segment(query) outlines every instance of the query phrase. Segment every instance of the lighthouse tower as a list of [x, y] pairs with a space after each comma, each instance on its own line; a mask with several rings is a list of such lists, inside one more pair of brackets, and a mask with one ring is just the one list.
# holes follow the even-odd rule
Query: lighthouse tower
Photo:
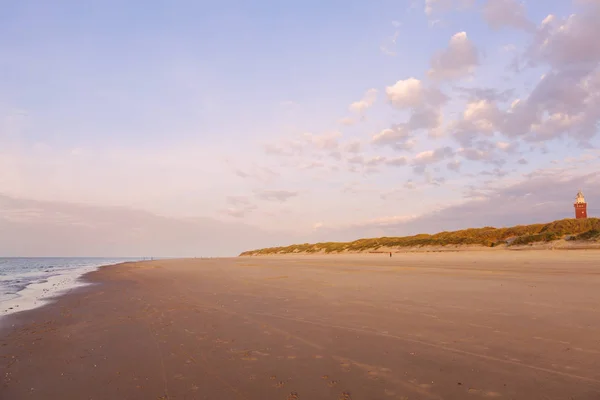
[[587, 218], [587, 204], [585, 200], [584, 196], [581, 190], [579, 190], [578, 195], [577, 193], [575, 204], [574, 202], [575, 214], [575, 218], [578, 219], [583, 219]]

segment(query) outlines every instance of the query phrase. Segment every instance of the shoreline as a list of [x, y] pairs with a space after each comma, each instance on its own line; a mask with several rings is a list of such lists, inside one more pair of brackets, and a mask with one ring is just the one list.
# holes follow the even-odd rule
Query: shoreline
[[245, 398], [249, 400], [271, 398], [318, 399], [345, 398], [442, 398], [451, 400], [477, 396], [527, 399], [543, 397], [548, 399], [587, 398], [600, 391], [600, 371], [594, 368], [600, 349], [597, 339], [600, 272], [595, 253], [509, 252], [460, 252], [448, 254], [406, 254], [392, 259], [371, 254], [331, 256], [265, 258], [253, 262], [246, 258], [188, 259], [130, 262], [103, 266], [81, 277], [90, 284], [73, 290], [39, 308], [7, 316], [12, 326], [0, 330], [0, 364], [5, 365], [0, 391], [7, 398], [47, 399], [112, 398]]
[[13, 315], [20, 313], [37, 309], [51, 304], [61, 297], [69, 294], [77, 290], [95, 284], [86, 277], [102, 268], [120, 265], [135, 261], [121, 261], [106, 259], [107, 264], [87, 265], [73, 268], [53, 275], [49, 275], [37, 282], [30, 283], [14, 294], [14, 297], [0, 301], [0, 327], [5, 324], [4, 320]]

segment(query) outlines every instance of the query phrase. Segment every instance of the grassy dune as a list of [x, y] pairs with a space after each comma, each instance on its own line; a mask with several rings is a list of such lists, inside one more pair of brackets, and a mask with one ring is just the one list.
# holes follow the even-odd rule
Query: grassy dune
[[398, 249], [411, 247], [446, 246], [482, 246], [486, 247], [527, 245], [542, 242], [549, 242], [561, 239], [590, 241], [600, 239], [600, 219], [596, 218], [586, 219], [566, 219], [544, 224], [521, 225], [507, 228], [496, 228], [492, 227], [474, 228], [456, 231], [400, 237], [388, 237], [361, 239], [350, 242], [327, 242], [312, 244], [298, 244], [282, 247], [277, 247], [254, 250], [243, 252], [240, 256], [299, 253], [320, 253], [363, 252], [376, 251], [383, 248], [388, 249]]

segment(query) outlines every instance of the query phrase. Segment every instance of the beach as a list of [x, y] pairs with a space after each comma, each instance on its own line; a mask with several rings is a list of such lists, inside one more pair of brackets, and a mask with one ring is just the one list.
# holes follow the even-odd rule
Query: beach
[[5, 316], [0, 329], [0, 399], [270, 399], [294, 400], [423, 399], [600, 399], [600, 250], [423, 253], [282, 256], [146, 261], [105, 267], [84, 276], [88, 283], [41, 308]]

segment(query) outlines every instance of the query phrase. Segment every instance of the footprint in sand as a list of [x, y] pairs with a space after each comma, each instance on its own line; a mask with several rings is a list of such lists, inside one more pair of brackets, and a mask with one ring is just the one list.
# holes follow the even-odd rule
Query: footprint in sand
[[287, 400], [298, 400], [299, 398], [299, 396], [297, 392], [291, 392], [289, 396], [288, 394]]
[[338, 400], [352, 400], [352, 398], [349, 392], [342, 392], [338, 398]]

